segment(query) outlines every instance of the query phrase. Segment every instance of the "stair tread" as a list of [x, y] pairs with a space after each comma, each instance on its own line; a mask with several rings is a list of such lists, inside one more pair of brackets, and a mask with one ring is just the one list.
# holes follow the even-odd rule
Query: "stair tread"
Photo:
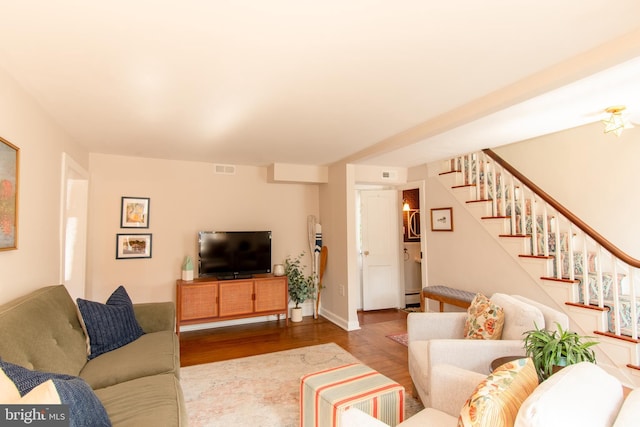
[[546, 280], [559, 282], [568, 283], [579, 283], [579, 280], [566, 278], [546, 277], [545, 276], [541, 277], [542, 280]]
[[512, 217], [510, 216], [484, 216], [480, 218], [483, 219], [507, 219]]
[[565, 301], [565, 305], [582, 308], [598, 311], [609, 311], [609, 307], [601, 307], [593, 305], [580, 303], [566, 302]]
[[543, 259], [547, 260], [549, 259], [553, 259], [554, 257], [550, 255], [549, 256], [541, 255], [532, 255], [520, 254], [519, 257], [526, 258]]
[[450, 187], [453, 189], [460, 188], [470, 187], [474, 187], [477, 185], [475, 184], [461, 184], [463, 185], [458, 185]]
[[639, 344], [640, 344], [640, 339], [635, 339], [629, 336], [625, 335], [619, 335], [609, 332], [594, 331], [594, 334], [604, 336], [621, 340], [628, 342]]
[[470, 200], [465, 202], [467, 203], [471, 203], [486, 202], [490, 202], [493, 200], [491, 199], [478, 199], [476, 200]]
[[452, 171], [447, 171], [439, 173], [440, 176], [445, 175], [453, 173], [459, 173], [462, 171], [460, 170], [450, 170]]
[[530, 235], [518, 234], [500, 234], [499, 237], [516, 238], [527, 238], [531, 237]]

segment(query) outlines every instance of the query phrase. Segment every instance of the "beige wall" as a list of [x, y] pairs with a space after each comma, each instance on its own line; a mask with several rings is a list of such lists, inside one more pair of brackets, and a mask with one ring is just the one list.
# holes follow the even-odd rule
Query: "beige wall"
[[82, 166], [86, 168], [88, 164], [88, 153], [59, 128], [53, 120], [47, 116], [36, 101], [24, 92], [20, 86], [2, 70], [0, 72], [0, 135], [4, 138], [20, 148], [19, 199], [19, 238], [17, 250], [0, 252], [0, 303], [4, 302], [46, 285], [58, 284], [60, 280], [60, 193], [62, 152], [67, 152]]
[[640, 128], [627, 129], [620, 137], [604, 134], [600, 122], [495, 149], [498, 154], [518, 169], [544, 190], [610, 241], [635, 258], [640, 259], [640, 222], [637, 217], [640, 210], [640, 198], [637, 193], [640, 176], [638, 162], [640, 158]]
[[[87, 297], [104, 301], [118, 284], [124, 284], [135, 301], [151, 301], [174, 300], [175, 281], [180, 275], [180, 266], [186, 254], [197, 260], [197, 231], [202, 230], [269, 230], [273, 232], [272, 263], [281, 263], [287, 255], [297, 255], [304, 250], [308, 255], [307, 215], [319, 215], [318, 206], [319, 190], [316, 184], [273, 184], [267, 182], [267, 167], [237, 166], [235, 175], [216, 175], [212, 164], [206, 163], [137, 158], [98, 154], [90, 154], [91, 190]], [[153, 233], [152, 259], [115, 260], [115, 234], [127, 232]], [[120, 229], [120, 216], [121, 196], [150, 197], [150, 229]], [[304, 263], [310, 266], [310, 259], [305, 255]]]

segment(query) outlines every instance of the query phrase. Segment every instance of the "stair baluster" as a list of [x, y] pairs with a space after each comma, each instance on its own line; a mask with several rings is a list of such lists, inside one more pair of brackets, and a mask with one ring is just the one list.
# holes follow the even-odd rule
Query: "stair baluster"
[[[636, 280], [636, 274], [638, 270], [634, 268], [630, 269], [629, 280], [630, 301], [633, 302], [638, 301], [637, 294], [635, 286]], [[631, 334], [632, 338], [637, 339], [638, 337], [638, 321], [631, 321]], [[631, 303], [630, 306], [631, 315], [631, 319], [638, 319], [638, 303]]]

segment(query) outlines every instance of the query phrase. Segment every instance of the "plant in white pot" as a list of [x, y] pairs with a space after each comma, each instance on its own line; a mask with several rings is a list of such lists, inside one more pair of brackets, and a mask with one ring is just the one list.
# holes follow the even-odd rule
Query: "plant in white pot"
[[302, 320], [302, 309], [299, 305], [310, 299], [314, 299], [316, 294], [315, 283], [314, 277], [311, 275], [308, 276], [304, 274], [304, 270], [305, 266], [301, 265], [301, 259], [304, 255], [304, 252], [294, 258], [288, 256], [285, 260], [285, 273], [288, 279], [288, 291], [290, 299], [296, 304], [291, 311], [291, 321], [298, 322]]

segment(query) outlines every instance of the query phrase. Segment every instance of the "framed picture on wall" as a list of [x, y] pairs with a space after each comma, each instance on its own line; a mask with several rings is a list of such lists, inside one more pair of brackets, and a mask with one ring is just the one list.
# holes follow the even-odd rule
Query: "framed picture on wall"
[[134, 197], [122, 197], [121, 206], [121, 228], [149, 228], [149, 215], [150, 199], [148, 198]]
[[152, 234], [117, 234], [116, 251], [116, 259], [148, 258], [151, 258], [152, 250]]
[[453, 225], [452, 210], [451, 206], [446, 208], [435, 208], [431, 209], [431, 231], [453, 231]]
[[18, 195], [19, 173], [19, 148], [0, 137], [0, 251], [17, 249], [18, 233]]

